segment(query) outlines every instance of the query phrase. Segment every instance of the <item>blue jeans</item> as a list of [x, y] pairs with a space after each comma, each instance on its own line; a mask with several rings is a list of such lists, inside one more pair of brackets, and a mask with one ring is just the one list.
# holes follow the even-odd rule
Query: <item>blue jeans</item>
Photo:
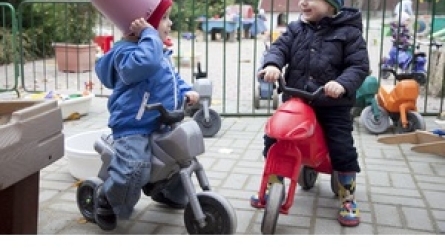
[[[113, 208], [114, 213], [121, 219], [129, 219], [133, 211], [134, 207], [140, 199], [142, 187], [149, 182], [151, 170], [151, 153], [150, 136], [136, 135], [131, 136], [123, 137], [115, 140], [113, 145], [115, 153], [108, 168], [109, 177], [104, 181], [103, 190], [109, 203]], [[163, 191], [164, 195], [168, 198], [177, 203], [186, 204], [188, 200], [180, 178], [175, 178]]]

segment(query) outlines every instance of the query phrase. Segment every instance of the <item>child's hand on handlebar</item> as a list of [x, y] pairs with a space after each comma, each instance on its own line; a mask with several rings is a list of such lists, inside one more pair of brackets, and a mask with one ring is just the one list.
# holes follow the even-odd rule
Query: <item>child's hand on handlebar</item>
[[327, 96], [334, 98], [338, 98], [345, 93], [345, 88], [339, 83], [335, 81], [330, 81], [324, 85], [324, 91]]
[[268, 66], [258, 72], [258, 76], [261, 77], [267, 82], [273, 83], [277, 81], [279, 78], [281, 74], [281, 70], [274, 66]]
[[196, 104], [199, 100], [200, 97], [198, 92], [194, 91], [189, 91], [185, 93], [186, 98], [187, 96], [188, 104], [191, 105]]

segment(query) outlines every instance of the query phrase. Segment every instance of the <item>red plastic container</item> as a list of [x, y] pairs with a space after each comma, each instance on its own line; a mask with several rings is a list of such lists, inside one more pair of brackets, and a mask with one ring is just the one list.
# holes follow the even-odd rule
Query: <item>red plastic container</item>
[[108, 52], [110, 49], [114, 40], [114, 37], [112, 36], [97, 36], [94, 38], [94, 42], [99, 46], [100, 46], [103, 52], [104, 53]]

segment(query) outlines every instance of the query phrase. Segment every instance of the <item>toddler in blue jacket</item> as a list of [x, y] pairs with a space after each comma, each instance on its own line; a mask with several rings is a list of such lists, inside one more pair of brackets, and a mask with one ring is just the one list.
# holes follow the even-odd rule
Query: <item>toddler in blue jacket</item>
[[[272, 43], [269, 50], [264, 57], [263, 67], [259, 74], [263, 76], [265, 81], [272, 82], [277, 81], [284, 67], [286, 68], [284, 78], [288, 86], [312, 92], [323, 85], [325, 95], [310, 103], [313, 108], [325, 135], [333, 170], [338, 172], [338, 180], [340, 204], [337, 219], [342, 226], [357, 226], [360, 221], [359, 210], [355, 199], [356, 179], [356, 173], [360, 172], [357, 153], [352, 135], [353, 125], [350, 113], [355, 101], [356, 92], [365, 79], [369, 72], [369, 60], [367, 46], [362, 34], [362, 15], [357, 9], [343, 8], [343, 0], [299, 0], [299, 6], [302, 13], [299, 20], [290, 23], [285, 31], [276, 41]], [[265, 135], [263, 156], [267, 157], [268, 150], [277, 140]], [[259, 204], [258, 195], [253, 195], [251, 199], [251, 205], [256, 208]], [[283, 102], [288, 100], [289, 96], [283, 95]]]
[[[140, 198], [142, 187], [149, 181], [151, 168], [151, 154], [150, 137], [153, 132], [161, 127], [158, 111], [148, 111], [144, 108], [146, 104], [161, 103], [169, 110], [178, 109], [182, 104], [183, 98], [187, 95], [191, 105], [199, 100], [199, 94], [174, 71], [170, 58], [172, 52], [164, 48], [163, 41], [167, 39], [172, 25], [169, 15], [171, 10], [172, 0], [151, 1], [156, 6], [146, 6], [152, 10], [150, 16], [134, 20], [129, 29], [134, 33], [124, 36], [122, 40], [114, 44], [113, 48], [97, 61], [96, 72], [99, 79], [106, 87], [113, 90], [108, 102], [108, 108], [110, 115], [108, 125], [112, 131], [115, 153], [108, 168], [109, 178], [96, 188], [95, 195], [96, 200], [95, 219], [103, 230], [111, 230], [116, 227], [117, 219], [128, 219], [131, 215], [134, 207]], [[173, 180], [168, 187], [151, 198], [156, 201], [164, 203], [173, 208], [184, 208], [188, 201], [179, 177], [176, 184]]]

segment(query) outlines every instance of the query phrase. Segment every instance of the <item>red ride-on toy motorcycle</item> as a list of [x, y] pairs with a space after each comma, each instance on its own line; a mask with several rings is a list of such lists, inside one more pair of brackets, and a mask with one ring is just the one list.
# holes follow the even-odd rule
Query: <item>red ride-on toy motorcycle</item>
[[[305, 190], [311, 189], [315, 184], [319, 173], [331, 174], [331, 188], [334, 194], [338, 195], [338, 189], [337, 182], [338, 176], [336, 172], [333, 172], [322, 128], [317, 121], [314, 110], [306, 103], [317, 98], [324, 93], [323, 87], [312, 93], [306, 92], [298, 89], [290, 88], [285, 86], [281, 77], [278, 83], [284, 94], [288, 94], [292, 97], [280, 106], [268, 120], [265, 129], [265, 133], [269, 136], [277, 139], [277, 142], [270, 147], [266, 160], [262, 179], [259, 192], [260, 207], [265, 208], [260, 231], [264, 234], [274, 234], [279, 214], [288, 214], [288, 211], [293, 204], [297, 183]], [[285, 189], [284, 182], [274, 182], [270, 184], [270, 179], [277, 179], [273, 176], [280, 176], [285, 179], [290, 179], [290, 183], [286, 193]], [[269, 184], [269, 193], [265, 194]]]

